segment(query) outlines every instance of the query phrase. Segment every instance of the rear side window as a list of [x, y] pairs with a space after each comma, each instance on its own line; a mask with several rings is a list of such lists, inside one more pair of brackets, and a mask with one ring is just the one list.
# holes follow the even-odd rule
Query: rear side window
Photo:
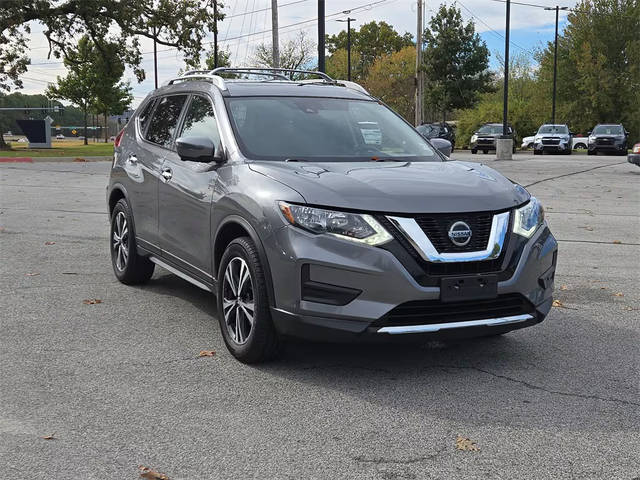
[[145, 138], [149, 141], [164, 147], [170, 147], [173, 138], [173, 134], [177, 126], [183, 106], [188, 95], [174, 95], [165, 97], [159, 100], [149, 123], [149, 127], [146, 133]]
[[144, 136], [145, 131], [151, 117], [151, 113], [156, 102], [156, 99], [151, 99], [146, 105], [138, 117], [140, 130], [141, 134]]
[[189, 106], [185, 117], [184, 124], [180, 137], [202, 137], [209, 138], [216, 147], [220, 144], [220, 137], [216, 122], [213, 108], [210, 101], [204, 97], [197, 95], [193, 97]]

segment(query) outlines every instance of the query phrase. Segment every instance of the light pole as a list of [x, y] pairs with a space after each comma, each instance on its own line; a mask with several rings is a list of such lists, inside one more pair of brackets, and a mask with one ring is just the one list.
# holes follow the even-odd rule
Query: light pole
[[556, 108], [556, 96], [557, 74], [557, 56], [558, 36], [558, 32], [559, 10], [568, 10], [568, 7], [562, 7], [556, 6], [554, 7], [546, 7], [545, 10], [555, 10], [555, 29], [554, 52], [554, 62], [553, 83], [552, 106], [552, 124], [555, 124]]
[[511, 0], [506, 0], [506, 17], [505, 34], [504, 75], [503, 119], [503, 134], [496, 141], [496, 158], [499, 160], [512, 160], [513, 146], [514, 138], [509, 134], [508, 119], [508, 97], [509, 75], [509, 53], [510, 45], [509, 41], [510, 33], [510, 10]]
[[[350, 26], [352, 21], [356, 21], [357, 20], [348, 16], [347, 19], [340, 19], [336, 21], [341, 22], [347, 22], [347, 76], [348, 81], [351, 81], [351, 28]], [[351, 12], [348, 10], [342, 13], [348, 14]]]
[[325, 57], [325, 0], [318, 0], [318, 71], [325, 73], [326, 70]]

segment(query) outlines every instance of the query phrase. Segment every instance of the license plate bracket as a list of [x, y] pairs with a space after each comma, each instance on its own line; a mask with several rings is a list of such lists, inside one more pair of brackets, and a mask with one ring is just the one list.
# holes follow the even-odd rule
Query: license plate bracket
[[475, 276], [445, 277], [441, 279], [440, 298], [441, 302], [450, 302], [497, 298], [497, 275], [477, 275]]

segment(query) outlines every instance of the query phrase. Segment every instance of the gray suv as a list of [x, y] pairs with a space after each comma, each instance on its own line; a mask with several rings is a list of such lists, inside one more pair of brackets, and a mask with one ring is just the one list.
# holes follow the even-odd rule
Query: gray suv
[[416, 338], [496, 335], [542, 322], [551, 307], [558, 244], [545, 223], [542, 205], [522, 187], [481, 164], [449, 161], [403, 119], [354, 83], [333, 80], [324, 74], [306, 72], [318, 78], [291, 81], [287, 75], [293, 72], [219, 69], [209, 72], [189, 72], [149, 94], [116, 140], [107, 197], [110, 220], [110, 250], [115, 276], [126, 285], [149, 281], [157, 264], [217, 297], [218, 318], [226, 346], [242, 362], [257, 362], [275, 355], [284, 338], [295, 337], [325, 340], [382, 340]]

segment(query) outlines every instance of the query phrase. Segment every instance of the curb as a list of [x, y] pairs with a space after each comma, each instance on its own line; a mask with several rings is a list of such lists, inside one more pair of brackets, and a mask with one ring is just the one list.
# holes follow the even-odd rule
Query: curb
[[111, 156], [97, 156], [75, 157], [4, 157], [0, 156], [0, 163], [32, 163], [55, 162], [59, 163], [86, 162], [91, 162], [112, 161], [113, 157]]

